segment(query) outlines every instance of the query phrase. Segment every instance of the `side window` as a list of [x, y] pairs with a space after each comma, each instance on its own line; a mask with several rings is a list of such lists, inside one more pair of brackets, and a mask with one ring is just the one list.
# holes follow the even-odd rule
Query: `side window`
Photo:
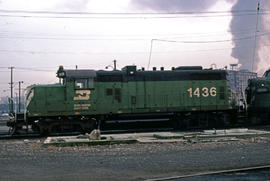
[[119, 88], [115, 88], [115, 100], [117, 100], [120, 104], [121, 100], [121, 89]]
[[76, 79], [75, 82], [75, 89], [84, 89], [88, 88], [88, 83], [87, 79]]
[[106, 91], [106, 95], [109, 96], [113, 95], [113, 89], [107, 88]]
[[111, 89], [113, 88], [108, 88], [105, 90], [105, 94], [108, 96], [113, 96], [114, 94], [114, 99], [118, 101], [120, 104], [121, 100], [121, 89], [119, 88]]

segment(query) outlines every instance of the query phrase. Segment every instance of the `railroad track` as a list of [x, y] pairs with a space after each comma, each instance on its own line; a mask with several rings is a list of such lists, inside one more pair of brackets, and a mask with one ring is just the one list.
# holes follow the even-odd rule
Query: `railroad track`
[[[29, 133], [15, 134], [13, 135], [5, 133], [0, 133], [0, 140], [7, 139], [18, 139], [35, 138], [39, 138], [51, 136], [70, 136], [82, 134], [83, 133], [77, 132], [66, 132], [64, 133], [52, 133], [48, 135], [44, 135], [44, 136], [37, 133]], [[101, 134], [114, 134], [127, 133], [131, 133], [148, 132], [154, 132], [167, 131], [174, 130], [171, 128], [142, 128], [140, 129], [131, 129], [113, 130], [101, 130]]]
[[178, 180], [190, 178], [195, 177], [204, 176], [208, 176], [220, 174], [236, 173], [243, 172], [258, 171], [263, 170], [270, 169], [270, 165], [261, 165], [263, 166], [248, 167], [242, 168], [230, 169], [217, 171], [213, 171], [197, 173], [184, 175], [179, 175], [168, 177], [163, 177], [150, 179], [144, 180], [147, 181], [156, 181], [173, 180]]
[[[30, 132], [26, 133], [22, 133], [11, 135], [10, 133], [9, 135], [7, 131], [5, 132], [0, 132], [0, 140], [3, 139], [20, 139], [35, 138], [39, 138], [51, 136], [72, 136], [81, 134], [83, 133], [78, 132], [74, 132], [56, 133], [52, 133], [48, 135], [43, 135], [43, 136], [37, 133]], [[101, 129], [101, 134], [112, 134], [131, 133], [150, 132], [155, 132], [170, 131], [174, 130], [174, 129], [170, 127], [165, 127], [167, 128], [133, 128], [113, 129]], [[265, 130], [270, 130], [270, 126], [264, 126], [251, 126], [246, 128], [258, 128], [262, 129], [265, 128]], [[194, 132], [201, 131], [204, 129], [185, 129], [180, 131], [187, 131]], [[229, 127], [226, 129], [231, 128], [243, 128], [241, 127]]]
[[0, 134], [0, 140], [7, 139], [19, 139], [34, 138], [39, 138], [42, 137], [38, 134], [20, 134], [16, 135], [4, 134]]
[[32, 133], [16, 134], [13, 135], [9, 134], [0, 134], [0, 140], [7, 139], [19, 139], [34, 138], [40, 138], [50, 136], [65, 136], [78, 135], [81, 133], [77, 132], [68, 132], [66, 133], [55, 133], [44, 136], [37, 133]]

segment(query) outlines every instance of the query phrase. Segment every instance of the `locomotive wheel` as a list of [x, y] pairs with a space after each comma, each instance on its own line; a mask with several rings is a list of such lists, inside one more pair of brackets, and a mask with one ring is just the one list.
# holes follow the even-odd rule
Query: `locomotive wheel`
[[16, 129], [17, 129], [16, 125], [13, 125], [13, 126], [9, 128], [8, 134], [13, 135], [16, 133]]
[[97, 124], [95, 119], [88, 119], [90, 120], [85, 120], [83, 123], [83, 129], [84, 133], [91, 133], [96, 127], [97, 129]]
[[216, 116], [218, 115], [212, 114], [208, 117], [208, 128], [217, 128], [218, 126], [218, 122], [219, 118]]
[[43, 123], [44, 124], [38, 124], [38, 128], [40, 135], [44, 135], [42, 136], [48, 135], [48, 129], [47, 125]]
[[13, 126], [9, 128], [8, 134], [13, 135], [17, 133], [21, 130], [22, 130], [22, 126], [15, 124]]
[[186, 129], [187, 127], [187, 121], [185, 117], [179, 114], [171, 118], [170, 119], [171, 124], [173, 128], [173, 129], [177, 130], [182, 129]]

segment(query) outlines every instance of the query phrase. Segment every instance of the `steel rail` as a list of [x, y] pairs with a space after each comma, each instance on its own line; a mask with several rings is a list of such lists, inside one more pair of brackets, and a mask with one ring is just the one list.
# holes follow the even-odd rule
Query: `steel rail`
[[[50, 137], [57, 136], [70, 136], [79, 135], [83, 133], [77, 132], [64, 132], [62, 133], [53, 133], [46, 135], [41, 135], [38, 133], [26, 133], [12, 134], [4, 134], [0, 133], [0, 140], [7, 139], [17, 139], [36, 138], [42, 138], [50, 136]], [[101, 130], [101, 134], [105, 134], [103, 135], [109, 134], [113, 134], [128, 133], [149, 132], [149, 131], [153, 132], [164, 131], [173, 130], [170, 128], [143, 128], [139, 129], [121, 129], [115, 130]]]
[[169, 180], [182, 179], [186, 178], [202, 176], [211, 175], [219, 174], [230, 173], [236, 172], [251, 171], [266, 169], [270, 169], [270, 165], [261, 165], [263, 166], [247, 167], [243, 168], [231, 169], [216, 171], [203, 172], [197, 173], [192, 174], [182, 175], [167, 177], [154, 178], [150, 179], [146, 179], [145, 181], [160, 181]]

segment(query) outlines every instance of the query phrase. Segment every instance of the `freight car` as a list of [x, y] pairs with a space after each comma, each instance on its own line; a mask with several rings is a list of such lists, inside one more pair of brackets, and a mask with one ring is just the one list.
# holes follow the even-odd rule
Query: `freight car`
[[98, 126], [112, 120], [127, 120], [129, 121], [141, 119], [155, 119], [168, 118], [176, 128], [195, 125], [204, 126], [212, 126], [223, 125], [227, 123], [235, 113], [236, 109], [231, 98], [227, 78], [227, 72], [223, 70], [204, 69], [200, 66], [171, 68], [173, 70], [164, 70], [162, 67], [159, 71], [155, 68], [151, 71], [147, 71], [143, 69], [138, 70], [135, 65], [125, 67], [121, 70], [106, 71], [102, 70], [97, 71], [93, 70], [68, 70], [60, 66], [56, 74], [61, 83], [50, 85], [33, 85], [28, 88], [26, 98], [26, 107], [23, 119], [9, 122], [9, 126], [13, 127], [16, 130], [21, 129], [23, 125], [31, 125], [33, 130], [42, 133], [48, 133], [69, 130], [78, 130], [84, 132], [89, 132]]
[[250, 79], [248, 82], [248, 86], [246, 90], [247, 99], [248, 107], [248, 116], [251, 123], [269, 123], [270, 119], [270, 69], [264, 73], [263, 77], [259, 78]]

